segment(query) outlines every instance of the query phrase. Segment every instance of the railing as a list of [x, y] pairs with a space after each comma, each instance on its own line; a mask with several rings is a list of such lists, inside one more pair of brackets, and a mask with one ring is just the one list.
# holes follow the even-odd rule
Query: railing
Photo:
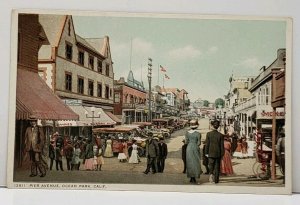
[[248, 108], [254, 107], [256, 104], [256, 97], [254, 96], [251, 98], [250, 98], [247, 100], [243, 102], [235, 107], [235, 112], [238, 112]]

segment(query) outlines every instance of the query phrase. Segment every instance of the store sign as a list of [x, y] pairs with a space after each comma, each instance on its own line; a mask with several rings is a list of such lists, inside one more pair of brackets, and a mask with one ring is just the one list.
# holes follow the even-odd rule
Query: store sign
[[66, 105], [73, 106], [77, 106], [82, 105], [82, 100], [76, 99], [64, 99], [63, 101]]
[[[259, 110], [258, 113], [257, 119], [273, 119], [273, 111], [271, 110]], [[284, 119], [285, 117], [285, 112], [283, 108], [277, 108], [276, 111], [276, 119]]]

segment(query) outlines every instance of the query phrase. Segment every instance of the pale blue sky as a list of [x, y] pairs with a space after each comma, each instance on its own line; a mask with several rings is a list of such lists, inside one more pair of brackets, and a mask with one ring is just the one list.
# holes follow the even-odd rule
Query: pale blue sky
[[[153, 60], [153, 83], [157, 85], [158, 69], [158, 64], [164, 66], [170, 79], [165, 81], [165, 87], [177, 87], [189, 91], [189, 98], [193, 101], [199, 98], [206, 99], [213, 101], [218, 97], [222, 97], [229, 91], [229, 82], [228, 80], [232, 73], [236, 76], [243, 76], [247, 75], [256, 76], [262, 66], [271, 64], [276, 59], [276, 53], [278, 48], [285, 48], [285, 37], [286, 23], [282, 21], [228, 20], [216, 20], [149, 18], [115, 17], [79, 17], [73, 16], [75, 29], [76, 33], [87, 38], [98, 38], [106, 35], [110, 37], [111, 50], [114, 67], [115, 79], [119, 79], [119, 77], [127, 77], [130, 68], [130, 42], [132, 38], [132, 59], [131, 67], [137, 80], [143, 79], [144, 83], [148, 90], [148, 81], [146, 80], [147, 70], [147, 60], [150, 56]], [[160, 84], [162, 87], [162, 75], [160, 72]]]

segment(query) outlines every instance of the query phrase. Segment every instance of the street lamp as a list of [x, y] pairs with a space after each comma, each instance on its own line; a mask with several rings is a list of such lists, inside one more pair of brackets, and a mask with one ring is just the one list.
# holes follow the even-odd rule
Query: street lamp
[[151, 104], [151, 87], [152, 71], [152, 59], [150, 58], [148, 58], [148, 76], [147, 74], [149, 85], [149, 110], [148, 117], [150, 123], [152, 120]]
[[88, 111], [85, 111], [86, 118], [91, 118], [92, 120], [92, 129], [93, 131], [94, 123], [94, 119], [96, 118], [100, 118], [101, 116], [101, 112], [99, 111], [96, 116], [95, 113], [96, 108], [94, 106], [90, 108], [92, 115], [90, 116], [88, 115]]

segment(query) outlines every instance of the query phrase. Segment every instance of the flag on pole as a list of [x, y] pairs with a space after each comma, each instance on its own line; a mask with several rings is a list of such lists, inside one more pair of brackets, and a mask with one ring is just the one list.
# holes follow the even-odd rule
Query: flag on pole
[[165, 78], [167, 79], [171, 79], [170, 78], [169, 76], [165, 74]]
[[166, 69], [164, 67], [160, 65], [160, 68], [162, 72], [166, 72]]

